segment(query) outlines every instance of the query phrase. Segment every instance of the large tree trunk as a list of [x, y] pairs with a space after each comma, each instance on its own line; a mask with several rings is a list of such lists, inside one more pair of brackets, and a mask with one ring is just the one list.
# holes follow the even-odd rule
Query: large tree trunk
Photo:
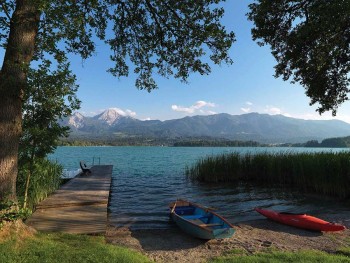
[[12, 200], [16, 200], [16, 182], [18, 167], [18, 150], [19, 140], [22, 130], [22, 95], [25, 89], [27, 81], [27, 70], [34, 53], [35, 41], [36, 36], [40, 19], [40, 14], [35, 5], [33, 0], [18, 0], [16, 3], [16, 8], [12, 16], [9, 37], [3, 64], [0, 74], [0, 200], [7, 198]]

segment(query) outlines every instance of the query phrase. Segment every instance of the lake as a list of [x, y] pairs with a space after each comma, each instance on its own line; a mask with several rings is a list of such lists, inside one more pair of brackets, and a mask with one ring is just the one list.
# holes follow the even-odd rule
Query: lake
[[166, 228], [174, 227], [169, 222], [168, 212], [168, 204], [178, 198], [184, 198], [214, 208], [231, 222], [235, 223], [262, 218], [252, 209], [258, 206], [290, 212], [305, 212], [315, 215], [331, 213], [335, 214], [349, 211], [349, 202], [343, 202], [302, 194], [295, 191], [283, 191], [279, 189], [255, 187], [247, 185], [236, 185], [220, 184], [210, 185], [194, 183], [186, 179], [184, 174], [186, 166], [190, 166], [201, 158], [211, 155], [233, 152], [245, 153], [266, 152], [275, 152], [336, 151], [335, 149], [305, 148], [223, 147], [60, 147], [49, 158], [58, 162], [67, 170], [75, 170], [79, 168], [79, 161], [84, 160], [88, 165], [97, 164], [113, 164], [113, 170], [109, 209], [110, 215], [110, 223], [116, 226], [127, 226], [133, 229]]

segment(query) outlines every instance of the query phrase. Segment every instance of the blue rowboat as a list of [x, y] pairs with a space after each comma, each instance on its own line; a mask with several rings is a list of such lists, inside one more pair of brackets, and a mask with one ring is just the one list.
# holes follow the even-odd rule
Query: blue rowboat
[[212, 209], [203, 207], [203, 206], [184, 200], [179, 199], [175, 202], [170, 204], [171, 212], [171, 217], [174, 222], [185, 232], [195, 237], [208, 240], [213, 239], [217, 239], [228, 238], [232, 236], [235, 231], [232, 224], [231, 224], [225, 219], [221, 216], [215, 213]]

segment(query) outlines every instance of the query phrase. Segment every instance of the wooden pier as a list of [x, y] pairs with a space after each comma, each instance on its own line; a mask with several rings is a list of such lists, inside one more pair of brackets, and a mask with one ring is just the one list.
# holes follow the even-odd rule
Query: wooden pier
[[31, 226], [40, 231], [59, 232], [81, 234], [104, 234], [106, 230], [107, 218], [107, 208], [109, 196], [112, 171], [113, 165], [98, 165], [91, 168], [92, 173], [87, 175], [79, 175], [69, 181], [53, 194], [39, 204], [33, 214], [26, 222], [27, 225]]

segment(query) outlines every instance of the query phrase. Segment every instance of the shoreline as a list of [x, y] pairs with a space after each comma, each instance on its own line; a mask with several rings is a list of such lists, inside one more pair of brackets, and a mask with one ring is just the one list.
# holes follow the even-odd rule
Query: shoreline
[[[347, 226], [346, 230], [338, 232], [316, 232], [304, 230], [277, 223], [267, 219], [263, 219], [253, 220], [235, 224], [236, 233], [230, 238], [218, 240], [200, 240], [186, 234], [176, 227], [167, 229], [155, 229], [133, 230], [127, 227], [123, 227], [117, 228], [112, 226], [108, 226], [105, 235], [100, 235], [102, 247], [107, 244], [116, 245], [117, 255], [120, 251], [121, 247], [128, 248], [128, 255], [143, 255], [153, 262], [188, 262], [190, 263], [209, 262], [217, 257], [228, 256], [233, 259], [240, 256], [256, 256], [260, 259], [259, 252], [265, 252], [269, 256], [270, 253], [282, 252], [297, 252], [296, 258], [301, 258], [299, 252], [307, 250], [316, 255], [320, 251], [328, 253], [330, 259], [333, 254], [343, 254], [348, 260], [350, 249], [350, 218], [347, 212], [342, 214], [331, 215], [327, 218]], [[7, 241], [16, 240], [20, 243], [24, 242], [28, 238], [35, 238], [37, 231], [19, 220], [5, 224], [0, 230], [0, 238], [3, 242]], [[51, 234], [39, 234], [39, 239], [51, 243], [53, 239], [64, 240], [69, 243], [73, 239], [78, 240], [83, 249], [92, 244], [96, 242], [84, 235], [74, 235], [66, 237], [59, 233], [50, 238]], [[41, 249], [36, 247], [34, 251], [28, 252], [31, 256], [35, 256], [36, 251]], [[73, 250], [67, 254], [77, 252]], [[85, 241], [86, 245], [82, 245]]]
[[211, 240], [207, 241], [194, 238], [186, 234], [177, 228], [171, 229], [162, 229], [132, 230], [128, 228], [118, 228], [111, 226], [107, 227], [105, 242], [133, 249], [140, 252], [156, 262], [191, 262], [195, 263], [204, 262], [219, 256], [223, 256], [233, 250], [248, 254], [253, 254], [257, 252], [267, 252], [273, 250], [283, 251], [318, 250], [330, 253], [335, 253], [339, 248], [349, 246], [350, 242], [350, 219], [345, 216], [342, 219], [338, 218], [337, 222], [341, 222], [348, 228], [340, 232], [315, 232], [296, 228], [284, 225], [265, 219], [254, 220], [241, 223], [235, 225], [236, 232], [231, 238], [219, 240]]

